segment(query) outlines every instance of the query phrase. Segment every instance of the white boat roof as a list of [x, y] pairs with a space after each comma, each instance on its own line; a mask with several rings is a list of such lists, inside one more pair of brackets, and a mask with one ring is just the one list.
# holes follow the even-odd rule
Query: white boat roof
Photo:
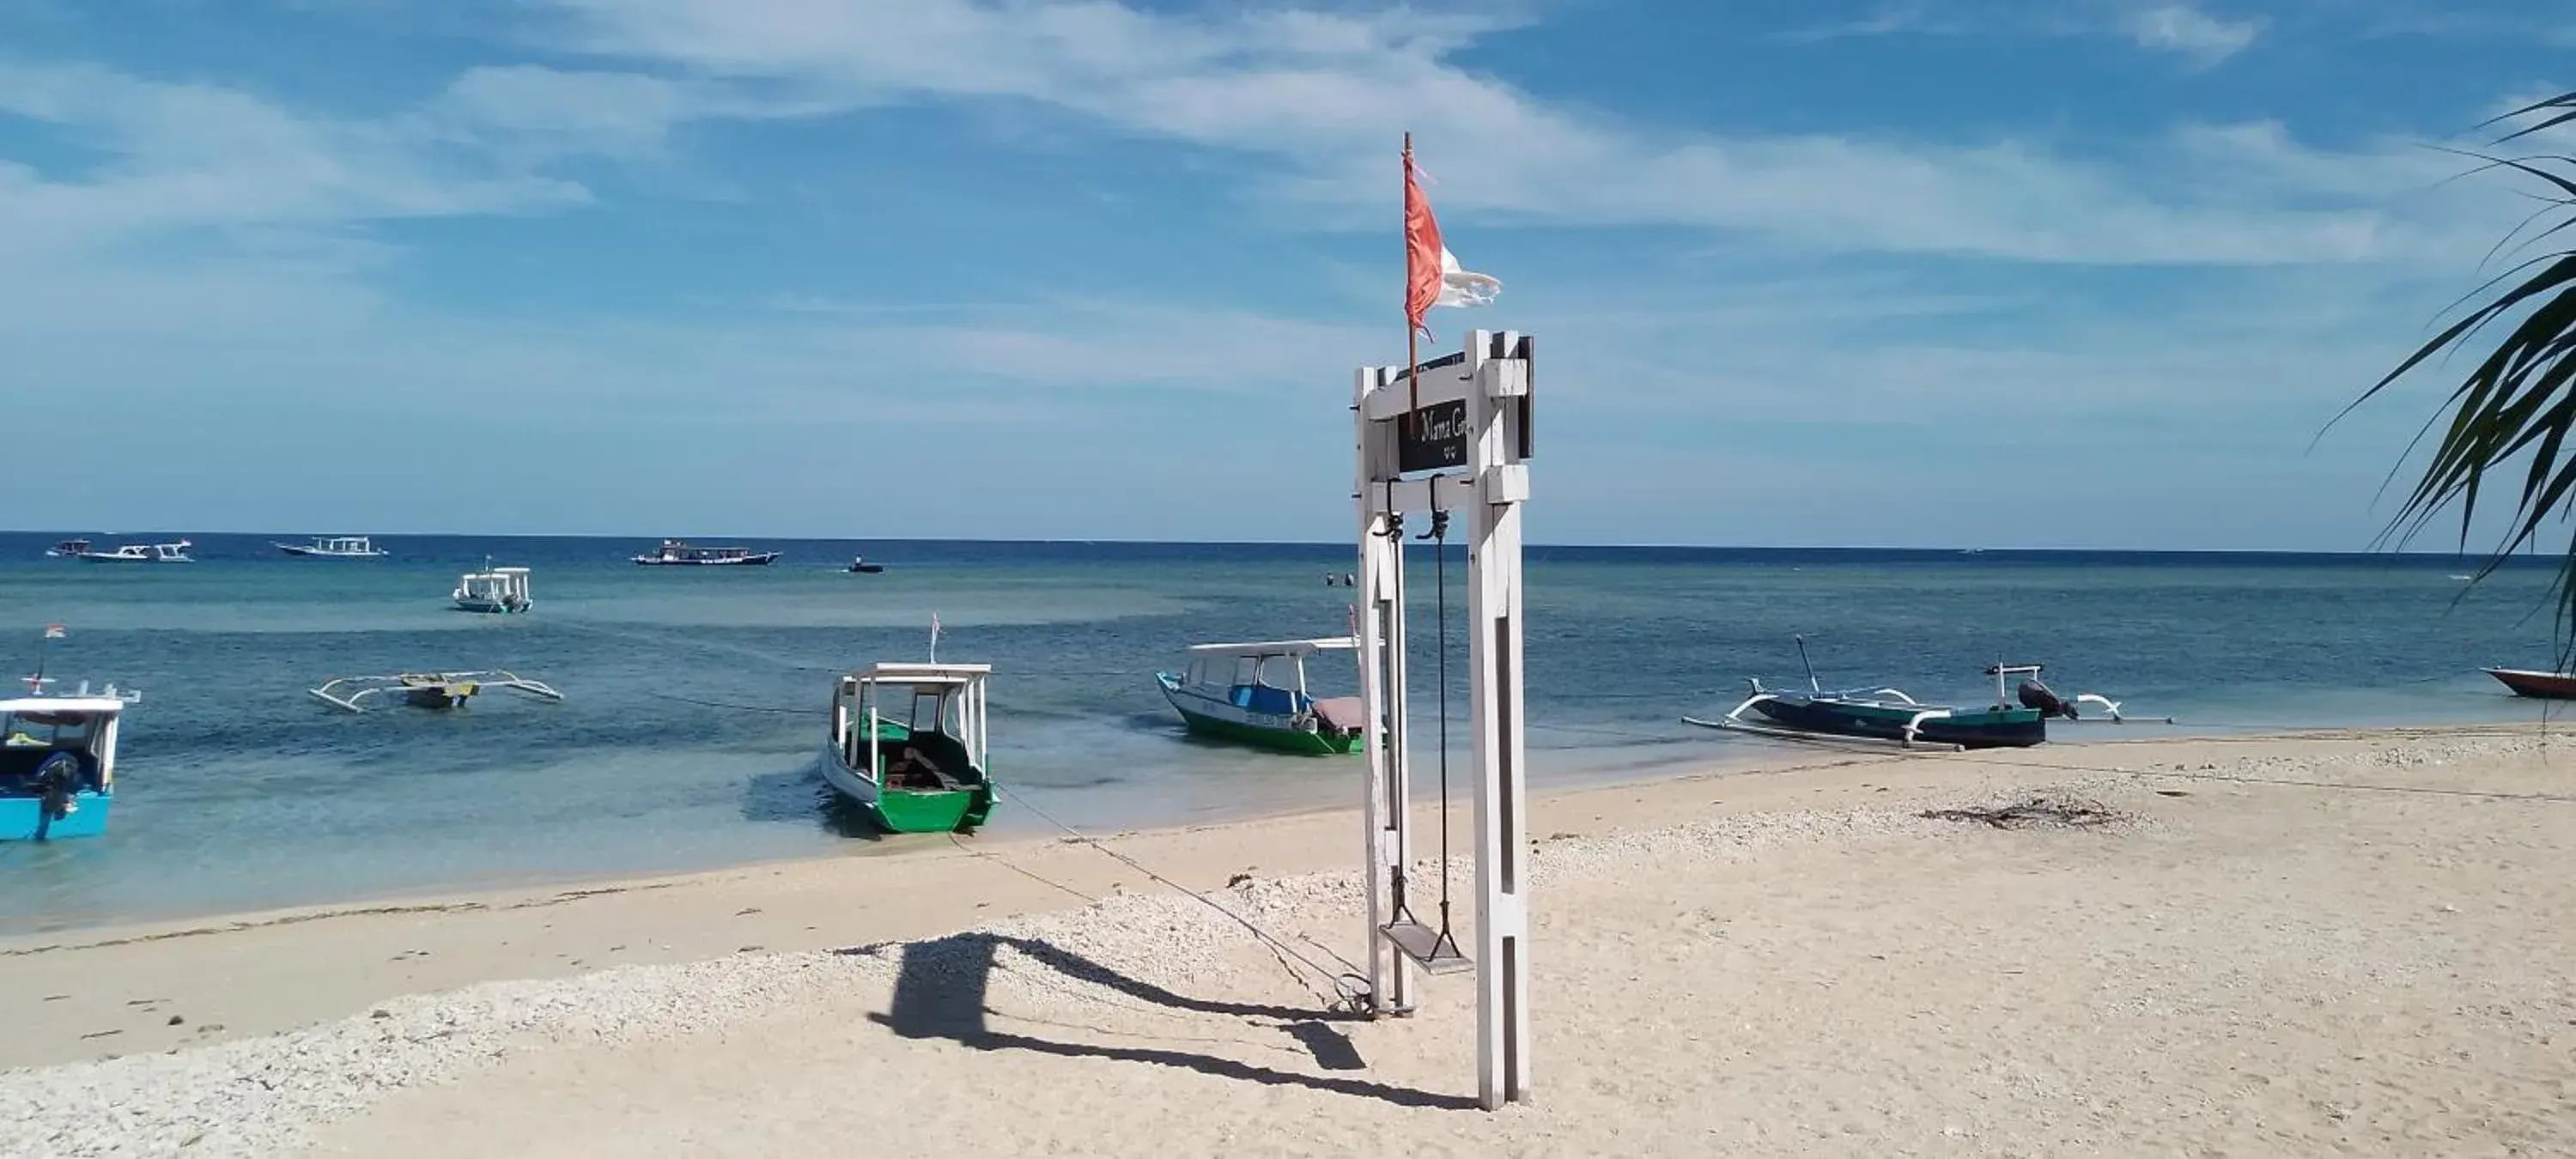
[[1222, 655], [1249, 656], [1304, 656], [1327, 650], [1344, 650], [1356, 648], [1356, 640], [1352, 637], [1341, 637], [1246, 643], [1223, 643], [1194, 645], [1187, 648], [1190, 654], [1199, 656]]
[[852, 674], [863, 679], [882, 681], [911, 681], [921, 683], [962, 683], [988, 676], [993, 670], [990, 664], [969, 664], [902, 662], [881, 662]]
[[44, 697], [25, 697], [0, 700], [0, 713], [30, 713], [115, 714], [120, 712], [128, 703], [119, 698], [104, 696], [48, 696]]

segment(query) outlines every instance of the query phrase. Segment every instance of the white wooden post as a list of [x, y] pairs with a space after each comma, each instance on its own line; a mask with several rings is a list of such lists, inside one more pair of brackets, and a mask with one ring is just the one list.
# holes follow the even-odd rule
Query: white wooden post
[[1527, 926], [1523, 865], [1527, 844], [1522, 678], [1521, 504], [1527, 493], [1526, 468], [1516, 462], [1508, 419], [1513, 414], [1512, 390], [1526, 391], [1526, 362], [1502, 357], [1513, 335], [1490, 344], [1486, 332], [1471, 333], [1467, 349], [1469, 465], [1477, 490], [1469, 549], [1469, 624], [1475, 796], [1478, 945], [1477, 955], [1480, 1098], [1487, 1109], [1528, 1097]]
[[1414, 1008], [1414, 976], [1402, 955], [1393, 953], [1377, 932], [1393, 919], [1392, 877], [1411, 862], [1406, 695], [1406, 645], [1403, 604], [1403, 557], [1400, 543], [1387, 535], [1393, 511], [1386, 506], [1384, 489], [1370, 484], [1395, 476], [1395, 453], [1389, 424], [1370, 420], [1364, 402], [1370, 393], [1391, 381], [1385, 368], [1365, 368], [1358, 372], [1355, 394], [1360, 581], [1357, 623], [1367, 776], [1364, 811], [1370, 998], [1370, 1014], [1406, 1014]]
[[[1356, 505], [1361, 571], [1357, 624], [1368, 774], [1364, 811], [1371, 1014], [1413, 1010], [1414, 967], [1381, 932], [1395, 916], [1392, 881], [1411, 861], [1403, 547], [1385, 534], [1401, 512], [1470, 509], [1468, 609], [1476, 879], [1479, 1081], [1481, 1103], [1489, 1109], [1529, 1096], [1525, 758], [1521, 505], [1526, 501], [1532, 343], [1522, 335], [1479, 332], [1469, 334], [1463, 355], [1413, 381], [1400, 381], [1390, 368], [1362, 368], [1355, 379]], [[1450, 404], [1464, 405], [1464, 462], [1445, 461], [1404, 479], [1401, 439], [1417, 395], [1424, 412]], [[1427, 891], [1411, 890], [1412, 909], [1432, 901]]]

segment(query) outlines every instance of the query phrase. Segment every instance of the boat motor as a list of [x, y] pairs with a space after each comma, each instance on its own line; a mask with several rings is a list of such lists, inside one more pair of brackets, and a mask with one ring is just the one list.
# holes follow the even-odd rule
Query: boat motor
[[2037, 680], [2024, 680], [2019, 684], [2017, 692], [2018, 700], [2023, 707], [2039, 710], [2044, 718], [2058, 716], [2071, 720], [2079, 719], [2074, 703], [2060, 697]]

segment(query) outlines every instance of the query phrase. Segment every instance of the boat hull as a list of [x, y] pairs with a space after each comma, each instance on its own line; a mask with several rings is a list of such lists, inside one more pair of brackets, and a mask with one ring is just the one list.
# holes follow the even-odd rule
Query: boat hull
[[2493, 668], [2484, 670], [2519, 696], [2541, 699], [2576, 700], [2576, 674]]
[[512, 604], [497, 600], [471, 597], [453, 600], [456, 610], [467, 612], [487, 614], [501, 614], [524, 613], [532, 607], [532, 602]]
[[385, 557], [388, 553], [380, 550], [363, 552], [339, 552], [318, 550], [307, 546], [278, 544], [278, 549], [286, 555], [305, 558], [342, 559], [368, 559]]
[[0, 796], [0, 841], [48, 840], [102, 835], [107, 825], [114, 794], [85, 790], [74, 794], [73, 808], [66, 816], [48, 819], [41, 799], [33, 796]]
[[1803, 732], [1884, 740], [1954, 744], [1966, 748], [2027, 747], [2046, 741], [2045, 717], [2035, 708], [2000, 708], [1950, 711], [1950, 715], [1921, 721], [1909, 739], [1907, 729], [1923, 711], [1940, 708], [1936, 705], [1909, 706], [1859, 702], [1830, 698], [1774, 697], [1750, 704], [1749, 709], [1781, 727]]
[[1346, 755], [1359, 749], [1361, 738], [1358, 733], [1336, 734], [1298, 726], [1290, 716], [1255, 711], [1188, 691], [1173, 674], [1159, 673], [1155, 679], [1191, 734], [1281, 752], [1303, 755]]
[[993, 804], [993, 792], [988, 781], [960, 789], [925, 790], [883, 787], [861, 776], [842, 761], [835, 748], [827, 744], [818, 764], [824, 778], [834, 790], [857, 806], [878, 828], [890, 833], [969, 833], [986, 822]]

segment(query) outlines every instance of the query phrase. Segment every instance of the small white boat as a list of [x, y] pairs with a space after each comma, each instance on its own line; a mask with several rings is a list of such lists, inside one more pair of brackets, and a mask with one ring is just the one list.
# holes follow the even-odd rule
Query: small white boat
[[313, 558], [381, 558], [390, 553], [373, 548], [368, 536], [329, 536], [312, 538], [307, 544], [275, 543], [278, 549], [291, 556]]
[[528, 611], [532, 605], [529, 582], [530, 570], [524, 567], [500, 567], [462, 575], [451, 597], [458, 610], [482, 613], [516, 613]]
[[188, 563], [194, 561], [187, 553], [193, 543], [183, 539], [172, 543], [122, 545], [106, 551], [83, 548], [72, 557], [92, 562], [148, 563]]
[[309, 691], [313, 697], [353, 713], [365, 711], [370, 697], [391, 697], [415, 707], [442, 709], [459, 707], [483, 688], [502, 688], [550, 702], [563, 701], [563, 695], [541, 681], [519, 677], [505, 670], [434, 673], [403, 673], [385, 676], [337, 678]]

